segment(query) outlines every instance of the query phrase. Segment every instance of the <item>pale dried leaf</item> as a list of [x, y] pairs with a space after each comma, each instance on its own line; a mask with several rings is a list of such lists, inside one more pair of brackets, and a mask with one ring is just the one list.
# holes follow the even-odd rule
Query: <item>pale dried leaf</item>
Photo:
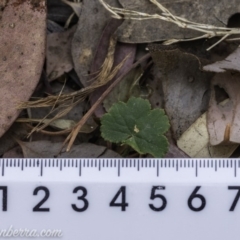
[[[228, 71], [228, 72], [216, 74], [214, 78], [212, 79], [211, 94], [207, 118], [208, 124], [208, 129], [210, 136], [210, 141], [211, 145], [226, 144], [236, 143], [240, 143], [240, 74], [238, 73], [233, 74]], [[217, 90], [219, 88], [226, 93], [229, 98], [229, 100], [224, 104], [220, 102]]]
[[73, 120], [63, 119], [58, 119], [54, 120], [53, 122], [51, 122], [49, 126], [59, 129], [65, 130], [66, 129], [70, 129], [76, 124]]
[[196, 158], [221, 158], [230, 157], [239, 145], [240, 144], [236, 144], [227, 146], [211, 146], [209, 140], [209, 134], [207, 128], [207, 120], [206, 113], [205, 113], [195, 121], [183, 134], [177, 142], [177, 144], [179, 148], [190, 156]]
[[225, 59], [221, 61], [218, 61], [214, 63], [207, 65], [203, 67], [203, 70], [208, 71], [219, 73], [222, 72], [226, 72], [226, 70], [231, 70], [240, 72], [240, 48], [239, 46], [236, 50]]

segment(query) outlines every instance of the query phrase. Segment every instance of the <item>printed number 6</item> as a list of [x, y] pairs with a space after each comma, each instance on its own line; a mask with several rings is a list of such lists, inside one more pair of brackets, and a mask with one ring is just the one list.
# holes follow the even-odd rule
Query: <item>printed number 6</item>
[[[199, 194], [196, 194], [201, 187], [202, 186], [197, 186], [194, 190], [190, 196], [188, 200], [188, 205], [191, 210], [196, 212], [200, 211], [204, 209], [206, 205], [206, 199], [204, 198], [205, 197]], [[201, 202], [201, 205], [198, 207], [194, 207], [192, 204], [192, 202], [194, 198], [198, 198]]]

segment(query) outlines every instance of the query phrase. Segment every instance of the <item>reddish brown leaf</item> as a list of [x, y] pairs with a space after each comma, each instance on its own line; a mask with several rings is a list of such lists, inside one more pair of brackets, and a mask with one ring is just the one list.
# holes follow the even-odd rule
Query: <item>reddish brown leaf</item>
[[17, 105], [22, 101], [27, 101], [32, 94], [39, 80], [43, 65], [45, 54], [46, 13], [45, 0], [33, 1], [29, 1], [9, 0], [2, 13], [2, 17], [0, 20], [0, 27], [1, 31], [0, 38], [0, 74], [1, 78], [0, 99], [0, 137], [10, 127], [20, 112], [17, 108]]

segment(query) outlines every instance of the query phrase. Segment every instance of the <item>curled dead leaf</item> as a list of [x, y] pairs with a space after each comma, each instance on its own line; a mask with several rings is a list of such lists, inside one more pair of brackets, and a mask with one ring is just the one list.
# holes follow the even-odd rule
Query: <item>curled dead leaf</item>
[[[210, 136], [210, 141], [211, 145], [226, 144], [240, 143], [240, 73], [231, 74], [228, 70], [228, 72], [216, 74], [212, 80], [211, 87], [211, 97], [207, 117], [208, 125], [208, 129]], [[222, 97], [227, 99], [222, 103]]]

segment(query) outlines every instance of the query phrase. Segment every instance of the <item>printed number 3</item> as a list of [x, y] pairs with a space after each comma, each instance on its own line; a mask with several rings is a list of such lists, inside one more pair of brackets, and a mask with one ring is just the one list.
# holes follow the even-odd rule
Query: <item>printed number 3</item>
[[82, 208], [77, 207], [75, 204], [72, 204], [72, 206], [73, 210], [78, 212], [82, 212], [86, 210], [87, 210], [88, 206], [89, 206], [89, 202], [88, 201], [85, 197], [87, 196], [87, 189], [84, 187], [79, 187], [81, 186], [77, 187], [73, 190], [73, 193], [77, 193], [78, 191], [82, 191], [82, 195], [78, 197], [78, 201], [79, 200], [83, 201], [84, 204]]

